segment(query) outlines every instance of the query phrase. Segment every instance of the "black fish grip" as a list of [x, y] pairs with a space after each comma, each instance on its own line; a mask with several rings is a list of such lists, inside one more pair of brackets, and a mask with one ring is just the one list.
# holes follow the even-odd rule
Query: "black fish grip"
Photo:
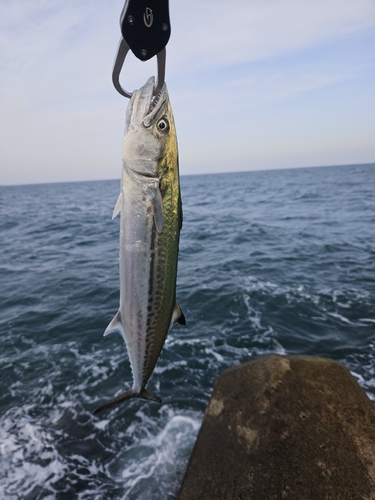
[[154, 90], [154, 95], [158, 94], [161, 89], [164, 82], [165, 74], [166, 52], [165, 47], [170, 37], [171, 30], [169, 16], [169, 9], [168, 0], [127, 0], [120, 16], [120, 25], [122, 37], [120, 41], [114, 66], [112, 76], [112, 81], [117, 91], [124, 96], [130, 98], [132, 94], [123, 89], [119, 81], [119, 77], [128, 51], [131, 50], [136, 57], [143, 61], [147, 61], [157, 54], [158, 66], [158, 77], [156, 86]]

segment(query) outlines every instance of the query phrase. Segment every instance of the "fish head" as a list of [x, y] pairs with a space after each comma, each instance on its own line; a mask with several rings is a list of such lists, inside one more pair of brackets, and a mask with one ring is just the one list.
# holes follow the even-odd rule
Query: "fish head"
[[177, 144], [173, 116], [166, 85], [164, 84], [158, 95], [153, 96], [155, 80], [152, 76], [141, 89], [134, 91], [127, 109], [125, 131], [122, 147], [122, 158], [125, 167], [142, 176], [158, 178], [162, 177], [168, 167], [165, 158], [174, 151], [177, 156]]

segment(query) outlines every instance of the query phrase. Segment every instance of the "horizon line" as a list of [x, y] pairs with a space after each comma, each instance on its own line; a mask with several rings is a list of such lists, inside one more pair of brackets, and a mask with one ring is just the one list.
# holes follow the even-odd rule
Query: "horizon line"
[[[262, 172], [273, 171], [288, 170], [325, 168], [344, 167], [375, 166], [375, 162], [365, 163], [361, 163], [339, 164], [307, 166], [263, 168], [251, 170], [239, 170], [224, 172], [205, 172], [190, 174], [180, 174], [180, 177], [188, 177], [208, 175], [226, 175], [242, 173]], [[57, 184], [85, 183], [92, 182], [107, 182], [118, 181], [122, 178], [118, 177], [117, 178], [101, 179], [62, 181], [51, 181], [20, 184], [0, 184], [0, 188], [5, 187], [30, 186]]]

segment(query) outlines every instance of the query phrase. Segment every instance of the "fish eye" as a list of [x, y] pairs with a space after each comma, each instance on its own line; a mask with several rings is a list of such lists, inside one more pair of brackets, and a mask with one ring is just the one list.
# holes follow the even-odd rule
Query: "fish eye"
[[158, 130], [162, 133], [164, 134], [168, 132], [169, 130], [169, 123], [167, 119], [166, 118], [162, 118], [158, 121], [157, 126]]

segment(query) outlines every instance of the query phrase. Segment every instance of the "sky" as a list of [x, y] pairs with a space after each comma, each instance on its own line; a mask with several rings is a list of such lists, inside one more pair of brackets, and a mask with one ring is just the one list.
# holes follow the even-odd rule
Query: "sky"
[[[166, 79], [177, 128], [181, 175], [190, 174], [365, 163], [375, 163], [375, 0], [170, 0], [171, 37], [167, 47]], [[120, 36], [119, 20], [124, 0], [0, 0], [0, 185], [111, 179], [121, 178], [121, 147], [126, 107], [129, 101], [115, 91], [110, 78]], [[156, 73], [156, 58], [144, 63], [130, 55], [125, 62], [121, 77], [122, 86], [130, 91], [143, 85], [148, 77]]]

